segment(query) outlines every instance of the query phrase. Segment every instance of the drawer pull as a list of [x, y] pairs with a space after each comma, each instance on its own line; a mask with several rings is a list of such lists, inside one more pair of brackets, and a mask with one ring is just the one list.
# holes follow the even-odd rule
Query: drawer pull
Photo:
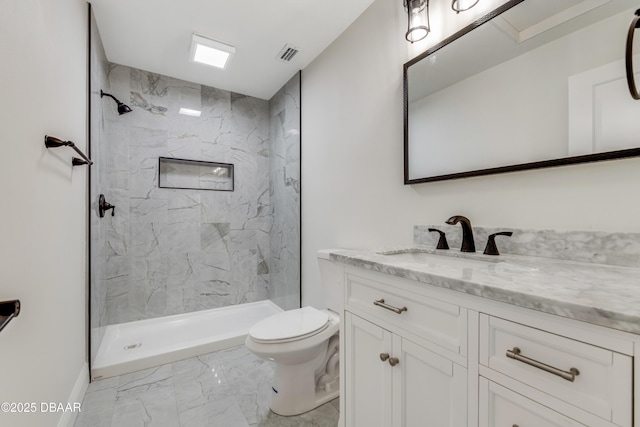
[[515, 347], [511, 350], [506, 350], [506, 356], [513, 359], [535, 367], [543, 370], [547, 372], [551, 373], [571, 382], [575, 381], [575, 376], [579, 375], [579, 370], [576, 368], [572, 368], [571, 367], [569, 371], [565, 371], [533, 359], [529, 358], [525, 356], [521, 355], [521, 350], [517, 347]]
[[380, 360], [384, 362], [384, 361], [388, 360], [390, 356], [389, 353], [380, 353], [379, 358], [380, 356]]
[[398, 314], [400, 314], [403, 312], [408, 310], [406, 306], [400, 308], [389, 305], [385, 303], [384, 299], [379, 299], [381, 300], [376, 300], [372, 303], [375, 305], [389, 310], [394, 312]]
[[391, 357], [388, 362], [392, 367], [397, 365], [399, 363], [399, 359], [395, 357]]

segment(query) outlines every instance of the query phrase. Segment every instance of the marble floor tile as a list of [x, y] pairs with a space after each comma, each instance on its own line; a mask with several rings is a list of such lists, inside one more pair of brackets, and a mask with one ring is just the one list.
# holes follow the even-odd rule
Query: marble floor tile
[[112, 415], [114, 410], [114, 406], [116, 394], [115, 389], [111, 388], [87, 392], [84, 398], [82, 410], [78, 415], [75, 425], [80, 426], [111, 427]]
[[81, 410], [74, 427], [209, 427], [335, 427], [338, 421], [339, 411], [338, 398], [312, 411], [293, 417], [282, 417], [269, 410], [273, 364], [252, 354], [243, 346], [186, 359], [173, 363], [91, 383], [85, 395]]
[[329, 402], [312, 411], [293, 417], [284, 417], [271, 412], [268, 413], [257, 422], [250, 426], [269, 427], [335, 427], [338, 423], [339, 413], [335, 408], [331, 402]]
[[180, 413], [180, 427], [200, 427], [204, 426], [221, 427], [233, 426], [242, 427], [249, 427], [249, 426], [238, 404], [233, 397], [229, 396], [221, 399], [213, 400], [203, 405], [192, 408]]
[[219, 400], [231, 395], [231, 388], [218, 362], [212, 354], [192, 358], [173, 363], [172, 368], [177, 406], [179, 412], [185, 412], [195, 407], [205, 405], [215, 400]]
[[165, 365], [160, 367], [150, 369], [122, 376], [120, 383], [116, 390], [116, 398], [112, 420], [112, 426], [161, 426], [174, 427], [179, 425], [178, 416], [171, 365]]

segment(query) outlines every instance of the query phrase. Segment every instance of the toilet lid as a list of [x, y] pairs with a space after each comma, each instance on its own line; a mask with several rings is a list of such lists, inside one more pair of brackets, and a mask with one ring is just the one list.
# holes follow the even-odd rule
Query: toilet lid
[[297, 339], [314, 334], [326, 328], [329, 323], [329, 316], [327, 312], [318, 310], [310, 306], [283, 312], [269, 317], [257, 323], [250, 329], [249, 334], [255, 341], [279, 341]]

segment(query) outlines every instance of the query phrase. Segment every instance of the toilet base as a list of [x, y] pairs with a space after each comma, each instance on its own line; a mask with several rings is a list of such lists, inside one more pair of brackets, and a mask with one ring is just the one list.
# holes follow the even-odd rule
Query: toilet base
[[339, 396], [339, 377], [322, 387], [316, 387], [316, 380], [313, 367], [317, 365], [325, 355], [321, 355], [317, 358], [304, 364], [294, 365], [288, 365], [276, 364], [270, 407], [273, 412], [279, 415], [286, 416], [298, 415], [311, 410]]

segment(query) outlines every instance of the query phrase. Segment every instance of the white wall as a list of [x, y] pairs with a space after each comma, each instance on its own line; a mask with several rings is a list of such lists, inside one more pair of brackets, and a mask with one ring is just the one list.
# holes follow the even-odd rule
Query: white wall
[[[23, 311], [0, 334], [0, 402], [35, 402], [40, 413], [40, 402], [67, 403], [78, 378], [84, 379], [86, 352], [86, 201], [87, 166], [72, 168], [70, 163], [73, 152], [70, 148], [44, 149], [43, 136], [47, 134], [74, 141], [83, 151], [86, 146], [86, 3], [79, 0], [0, 0], [0, 124], [3, 152], [0, 158], [0, 261], [0, 300], [21, 299]], [[0, 424], [10, 426], [55, 426], [62, 417], [60, 413], [12, 414], [0, 413]]]
[[[302, 254], [303, 304], [323, 305], [322, 289], [315, 254], [318, 249], [331, 247], [368, 248], [411, 243], [413, 224], [440, 224], [453, 214], [467, 215], [475, 225], [546, 229], [560, 229], [640, 232], [640, 198], [636, 197], [640, 181], [640, 159], [628, 159], [407, 186], [403, 185], [402, 64], [439, 39], [435, 37], [453, 33], [455, 28], [430, 35], [426, 44], [410, 46], [404, 40], [406, 18], [400, 1], [378, 0], [335, 42], [302, 73]], [[432, 14], [432, 28], [439, 23]], [[455, 22], [458, 29], [463, 22]]]

